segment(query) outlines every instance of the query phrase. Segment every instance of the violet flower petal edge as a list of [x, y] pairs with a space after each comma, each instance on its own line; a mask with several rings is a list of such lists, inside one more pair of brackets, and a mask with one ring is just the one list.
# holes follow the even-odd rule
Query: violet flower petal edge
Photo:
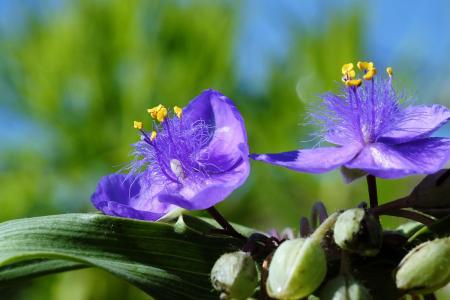
[[422, 106], [412, 106], [405, 108], [395, 127], [389, 131], [381, 135], [379, 139], [380, 142], [385, 142], [394, 144], [398, 144], [428, 137], [434, 132], [447, 123], [450, 119], [450, 109], [444, 106], [435, 104], [430, 106], [420, 105]]
[[388, 179], [393, 179], [416, 174], [431, 174], [437, 172], [447, 163], [450, 158], [450, 139], [444, 138], [427, 138], [401, 144], [391, 145], [380, 143], [376, 143], [365, 146], [357, 157], [345, 165], [346, 168], [355, 169], [359, 169], [377, 177]]
[[360, 144], [351, 144], [341, 147], [325, 147], [309, 149], [304, 149], [287, 152], [272, 154], [250, 154], [251, 159], [262, 161], [274, 165], [280, 166], [300, 172], [317, 173], [324, 173], [343, 165], [353, 159], [358, 153], [362, 147]]
[[[164, 206], [160, 206], [153, 211], [141, 210], [135, 208], [138, 202], [146, 200], [139, 197], [143, 193], [141, 185], [135, 176], [132, 176], [124, 174], [112, 174], [103, 177], [99, 182], [95, 191], [91, 197], [91, 201], [96, 208], [105, 214], [120, 217], [144, 220], [155, 221], [163, 217], [170, 212], [173, 208], [166, 205]], [[147, 199], [147, 201], [152, 201], [152, 199]]]

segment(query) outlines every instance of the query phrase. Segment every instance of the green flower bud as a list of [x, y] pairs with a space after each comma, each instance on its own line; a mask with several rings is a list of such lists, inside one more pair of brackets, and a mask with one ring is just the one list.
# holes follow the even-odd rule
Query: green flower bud
[[410, 293], [415, 293], [420, 294], [433, 292], [447, 284], [450, 280], [450, 237], [449, 237], [426, 242], [419, 245], [409, 252], [400, 263], [395, 277], [397, 287]]
[[373, 256], [377, 254], [381, 246], [382, 238], [382, 229], [379, 220], [373, 215], [368, 213], [367, 210], [360, 208], [353, 208], [345, 211], [338, 217], [334, 227], [334, 239], [337, 245], [343, 249], [365, 256]]
[[320, 296], [320, 300], [368, 300], [372, 299], [372, 297], [367, 289], [353, 278], [352, 276], [341, 275], [327, 282], [325, 286], [321, 289]]
[[221, 299], [246, 299], [252, 295], [258, 283], [258, 274], [255, 262], [250, 255], [242, 251], [235, 252], [223, 254], [216, 262], [213, 267], [211, 273], [211, 281], [214, 288], [221, 293]]
[[281, 244], [275, 252], [270, 264], [267, 282], [267, 292], [270, 297], [277, 299], [299, 299], [307, 296], [317, 289], [325, 277], [327, 270], [327, 264], [324, 250], [322, 248], [319, 241], [310, 237], [305, 239], [301, 238], [286, 241]]
[[266, 289], [269, 296], [276, 299], [297, 299], [306, 297], [316, 290], [322, 282], [327, 272], [327, 264], [325, 252], [321, 246], [321, 242], [332, 229], [337, 219], [338, 213], [334, 213], [327, 218], [314, 232], [309, 238], [300, 238], [286, 241], [281, 244], [274, 253], [270, 263], [266, 285]]

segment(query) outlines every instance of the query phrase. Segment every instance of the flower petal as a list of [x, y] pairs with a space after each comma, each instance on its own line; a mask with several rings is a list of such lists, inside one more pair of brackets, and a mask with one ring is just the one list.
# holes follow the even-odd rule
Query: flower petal
[[361, 148], [360, 144], [356, 143], [341, 147], [333, 147], [299, 150], [274, 154], [251, 154], [250, 157], [255, 160], [263, 161], [267, 163], [284, 167], [300, 172], [317, 173], [321, 173], [329, 171], [342, 165], [353, 159]]
[[150, 188], [144, 188], [136, 176], [132, 176], [124, 174], [114, 174], [103, 177], [100, 181], [95, 192], [91, 198], [93, 205], [99, 210], [106, 214], [121, 217], [155, 221], [177, 208], [165, 203], [161, 203], [152, 195], [156, 192]]
[[360, 169], [372, 175], [383, 178], [399, 178], [415, 174], [429, 174], [434, 173], [441, 169], [450, 158], [450, 139], [442, 138], [427, 138], [402, 144], [390, 145], [379, 143], [371, 144], [366, 146], [355, 159], [345, 165], [344, 167]]
[[158, 195], [158, 199], [160, 202], [173, 204], [188, 210], [198, 210], [208, 208], [223, 200], [230, 195], [233, 191], [244, 183], [250, 172], [250, 165], [248, 159], [246, 160], [242, 160], [232, 169], [224, 173], [211, 176], [203, 181], [193, 182], [184, 182], [183, 185], [171, 190], [167, 189]]
[[183, 118], [188, 120], [193, 123], [197, 121], [207, 121], [210, 125], [214, 125], [214, 115], [213, 110], [211, 106], [211, 100], [216, 97], [217, 94], [221, 95], [220, 93], [212, 89], [208, 89], [201, 92], [198, 96], [191, 100], [187, 106], [183, 110]]
[[231, 100], [217, 91], [207, 89], [188, 104], [184, 111], [184, 117], [187, 122], [206, 122], [212, 129], [210, 141], [195, 155], [200, 168], [206, 175], [200, 180], [187, 178], [180, 184], [168, 187], [158, 195], [158, 199], [162, 202], [174, 204], [189, 210], [204, 209], [210, 207], [223, 200], [237, 188], [244, 183], [250, 172], [250, 165], [248, 156], [249, 152], [247, 141], [247, 136], [243, 119], [239, 112]]
[[189, 104], [185, 109], [184, 116], [191, 122], [203, 121], [210, 125], [212, 129], [210, 142], [198, 155], [198, 159], [204, 168], [213, 173], [225, 172], [242, 160], [248, 160], [248, 149], [247, 136], [243, 119], [233, 102], [227, 97], [215, 90], [210, 89], [203, 92], [193, 100]]
[[387, 142], [395, 144], [403, 143], [414, 140], [428, 137], [435, 131], [447, 123], [450, 119], [450, 109], [441, 105], [433, 105], [431, 106], [412, 106], [404, 109], [402, 114], [395, 127], [386, 133], [382, 134], [378, 140], [380, 142]]

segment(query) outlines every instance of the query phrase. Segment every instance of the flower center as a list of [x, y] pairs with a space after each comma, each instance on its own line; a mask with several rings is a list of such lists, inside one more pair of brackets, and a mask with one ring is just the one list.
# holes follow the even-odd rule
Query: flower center
[[185, 179], [185, 173], [184, 173], [182, 165], [180, 161], [176, 159], [171, 159], [170, 162], [170, 167], [172, 171], [179, 180], [181, 181]]
[[131, 167], [132, 171], [138, 169], [150, 172], [152, 178], [159, 178], [164, 181], [172, 182], [180, 184], [187, 178], [193, 179], [204, 178], [206, 173], [204, 165], [198, 160], [209, 154], [204, 151], [205, 146], [209, 143], [211, 136], [212, 128], [203, 121], [197, 121], [193, 122], [182, 117], [183, 110], [175, 105], [172, 115], [162, 104], [147, 110], [153, 120], [153, 129], [150, 134], [143, 130], [143, 126], [142, 122], [135, 122], [142, 134], [142, 140], [135, 145], [135, 154], [137, 158], [134, 162], [134, 166]]
[[375, 142], [379, 133], [381, 121], [387, 117], [383, 101], [379, 99], [383, 97], [388, 97], [391, 92], [390, 84], [392, 75], [392, 68], [388, 67], [386, 71], [389, 76], [389, 86], [381, 90], [376, 88], [376, 83], [373, 77], [377, 74], [377, 70], [372, 62], [360, 62], [357, 63], [358, 69], [363, 72], [363, 78], [367, 83], [362, 87], [362, 79], [355, 79], [356, 75], [352, 63], [344, 64], [342, 68], [343, 80], [348, 89], [348, 97], [350, 108], [352, 112], [352, 118], [353, 126], [360, 137], [361, 142], [366, 144]]

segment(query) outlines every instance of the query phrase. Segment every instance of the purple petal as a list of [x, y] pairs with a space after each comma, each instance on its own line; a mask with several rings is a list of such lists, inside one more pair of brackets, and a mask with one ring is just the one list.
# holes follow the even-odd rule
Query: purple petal
[[208, 89], [203, 91], [202, 93], [189, 102], [189, 103], [183, 110], [183, 118], [188, 119], [193, 123], [197, 121], [205, 121], [214, 126], [214, 115], [213, 110], [211, 106], [211, 100], [218, 97], [223, 96], [218, 92], [212, 89]]
[[366, 146], [355, 159], [345, 165], [345, 167], [350, 168], [360, 169], [372, 175], [383, 178], [399, 178], [410, 175], [417, 174], [429, 174], [434, 173], [441, 169], [450, 158], [450, 139], [440, 138], [427, 138], [402, 144], [390, 145], [379, 143], [371, 144]]
[[248, 160], [242, 160], [235, 168], [222, 174], [214, 175], [200, 182], [186, 182], [177, 189], [173, 189], [172, 191], [163, 191], [158, 196], [159, 201], [172, 204], [190, 210], [198, 210], [208, 208], [225, 199], [238, 187], [244, 183], [250, 172], [250, 166]]
[[198, 155], [200, 162], [212, 172], [224, 172], [231, 168], [241, 160], [248, 160], [248, 149], [247, 136], [243, 119], [233, 102], [228, 98], [219, 92], [211, 89], [203, 92], [188, 104], [184, 111], [184, 117], [192, 122], [203, 121], [212, 126], [213, 130], [211, 140], [209, 143]]
[[121, 217], [153, 221], [159, 219], [177, 207], [165, 203], [161, 203], [152, 195], [156, 192], [149, 187], [144, 189], [136, 176], [128, 176], [124, 174], [113, 174], [103, 177], [100, 181], [95, 192], [91, 198], [93, 205], [99, 210], [106, 214]]
[[355, 143], [347, 146], [339, 147], [333, 147], [299, 150], [275, 154], [253, 154], [249, 156], [253, 159], [263, 161], [270, 164], [281, 166], [300, 172], [317, 173], [321, 173], [329, 171], [346, 163], [353, 159], [361, 148], [360, 144]]
[[166, 189], [157, 196], [161, 202], [170, 203], [191, 210], [208, 208], [223, 200], [237, 188], [244, 183], [249, 174], [250, 166], [248, 155], [249, 151], [247, 141], [247, 137], [243, 118], [231, 100], [217, 91], [211, 90], [206, 90], [192, 101], [184, 110], [184, 118], [190, 122], [202, 121], [212, 126], [211, 141], [196, 154], [200, 169], [204, 174], [203, 178], [186, 178], [178, 185], [174, 185]]
[[430, 106], [412, 106], [405, 109], [402, 114], [395, 127], [386, 133], [382, 134], [378, 140], [381, 142], [387, 142], [396, 144], [408, 142], [417, 139], [428, 137], [435, 131], [447, 123], [450, 119], [450, 110], [444, 106], [440, 105], [434, 105]]

